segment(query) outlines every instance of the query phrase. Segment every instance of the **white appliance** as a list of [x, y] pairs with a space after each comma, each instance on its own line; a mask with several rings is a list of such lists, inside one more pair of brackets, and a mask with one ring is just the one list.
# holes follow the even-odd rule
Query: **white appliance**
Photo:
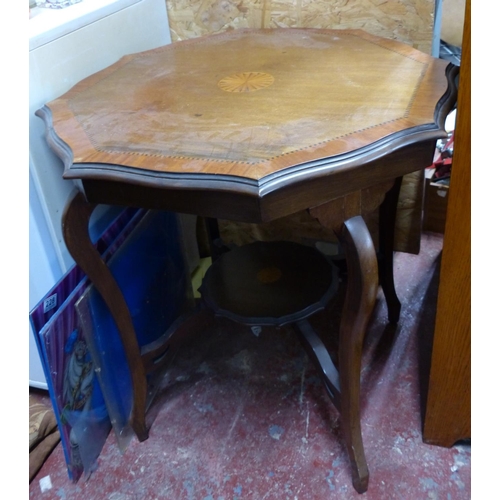
[[[64, 244], [61, 228], [61, 217], [66, 204], [74, 189], [73, 182], [62, 180], [63, 164], [47, 146], [44, 136], [44, 126], [42, 120], [34, 115], [35, 111], [48, 102], [60, 96], [82, 79], [112, 64], [125, 55], [154, 48], [171, 42], [168, 19], [165, 0], [84, 0], [78, 3], [60, 10], [36, 7], [30, 11], [29, 30], [30, 35], [29, 72], [29, 166], [30, 170], [29, 185], [29, 236], [29, 306], [31, 310], [74, 263]], [[29, 386], [46, 389], [47, 385], [32, 330], [30, 325], [29, 356]], [[114, 211], [108, 207], [100, 207], [91, 221], [91, 235], [95, 236], [102, 229]]]

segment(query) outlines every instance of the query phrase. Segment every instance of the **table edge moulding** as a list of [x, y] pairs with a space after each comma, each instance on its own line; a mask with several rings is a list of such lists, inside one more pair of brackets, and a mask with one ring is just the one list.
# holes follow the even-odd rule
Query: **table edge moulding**
[[[85, 79], [60, 98], [53, 101], [37, 112], [46, 122], [48, 142], [64, 163], [64, 178], [79, 180], [88, 200], [111, 204], [119, 202], [120, 192], [133, 185], [136, 199], [141, 196], [141, 204], [149, 203], [150, 208], [160, 208], [162, 199], [168, 191], [171, 206], [181, 212], [216, 217], [223, 216], [236, 220], [251, 222], [270, 221], [312, 206], [313, 202], [320, 204], [345, 193], [345, 183], [352, 185], [352, 191], [370, 186], [375, 178], [382, 182], [420, 169], [422, 164], [422, 144], [428, 145], [444, 137], [444, 121], [454, 101], [454, 79], [458, 68], [450, 64], [447, 69], [447, 86], [422, 84], [429, 80], [439, 80], [446, 62], [429, 56], [403, 44], [371, 35], [359, 30], [326, 30], [285, 28], [270, 30], [254, 30], [246, 29], [183, 41], [140, 54], [126, 56], [110, 67]], [[89, 141], [81, 127], [75, 127], [75, 117], [65, 117], [65, 124], [54, 124], [52, 120], [53, 109], [66, 115], [71, 113], [68, 102], [98, 80], [108, 77], [133, 60], [149, 53], [174, 50], [180, 45], [195, 48], [207, 38], [223, 40], [238, 33], [270, 32], [295, 31], [307, 33], [345, 33], [379, 45], [391, 52], [399, 51], [405, 57], [424, 63], [427, 68], [412, 97], [407, 116], [353, 133], [339, 141], [324, 141], [319, 152], [316, 145], [252, 164], [250, 170], [246, 166], [220, 160], [190, 159], [190, 167], [198, 160], [199, 167], [194, 171], [182, 172], [183, 157], [166, 156], [159, 160], [157, 155], [121, 154], [108, 154], [85, 143], [84, 154], [75, 161], [74, 147]], [[217, 202], [201, 208], [193, 198], [188, 205], [176, 196], [179, 190], [193, 193], [208, 190], [217, 196]], [[428, 102], [437, 102], [431, 122], [426, 112], [423, 119], [421, 111]], [[397, 161], [388, 169], [384, 160], [388, 154], [400, 155], [402, 161]], [[368, 174], [359, 175], [355, 167], [369, 163], [373, 166]], [[79, 142], [70, 146], [64, 141], [66, 133], [76, 134]], [[314, 192], [314, 196], [296, 195], [305, 186]], [[227, 206], [234, 203], [233, 195], [238, 196], [242, 208]], [[325, 183], [331, 176], [336, 182]], [[110, 185], [102, 184], [108, 180], [114, 181]], [[172, 168], [163, 168], [167, 164], [174, 164]], [[265, 173], [253, 175], [253, 171]]]
[[[325, 30], [289, 28], [270, 30], [243, 29], [181, 42], [142, 53], [126, 56], [110, 67], [85, 79], [60, 98], [49, 103], [35, 113], [45, 122], [47, 142], [64, 164], [63, 177], [76, 183], [80, 191], [67, 207], [63, 220], [63, 234], [69, 251], [103, 297], [117, 323], [132, 376], [134, 399], [130, 417], [131, 426], [140, 441], [148, 438], [145, 416], [147, 404], [146, 374], [153, 369], [151, 359], [164, 355], [165, 362], [190, 329], [193, 335], [197, 322], [191, 317], [152, 349], [138, 346], [129, 310], [117, 283], [93, 247], [88, 234], [89, 217], [97, 204], [126, 205], [188, 213], [206, 217], [257, 223], [270, 221], [304, 210], [337, 236], [347, 261], [347, 288], [339, 334], [338, 369], [304, 317], [295, 324], [301, 341], [320, 370], [328, 393], [340, 413], [355, 489], [361, 493], [367, 490], [369, 476], [361, 435], [359, 400], [362, 344], [380, 283], [387, 301], [389, 322], [397, 324], [401, 307], [395, 291], [393, 273], [394, 225], [402, 176], [431, 165], [437, 140], [446, 137], [445, 119], [456, 103], [458, 68], [401, 43], [356, 30]], [[244, 140], [228, 149], [227, 158], [212, 153], [199, 154], [199, 147], [214, 147], [209, 140], [195, 145], [198, 155], [182, 149], [166, 152], [162, 137], [152, 144], [133, 135], [146, 118], [151, 126], [161, 107], [180, 105], [167, 94], [177, 90], [165, 85], [165, 72], [149, 63], [163, 57], [189, 65], [176, 52], [216, 46], [219, 51], [224, 43], [247, 44], [256, 40], [268, 60], [251, 68], [225, 66], [217, 73], [210, 59], [192, 70], [210, 73], [216, 110], [224, 98], [265, 99], [284, 88], [297, 98], [298, 92], [280, 77], [303, 75], [288, 59], [284, 70], [280, 65], [280, 54], [299, 53], [313, 46], [317, 57], [331, 57], [333, 62], [317, 72], [323, 78], [337, 62], [331, 51], [335, 40], [359, 52], [371, 50], [392, 61], [390, 68], [411, 67], [411, 82], [382, 82], [372, 91], [386, 91], [386, 85], [398, 85], [406, 100], [388, 120], [384, 103], [376, 108], [377, 101], [365, 102], [366, 76], [362, 93], [346, 105], [365, 107], [364, 115], [380, 119], [362, 127], [353, 115], [353, 129], [325, 136], [338, 125], [345, 125], [358, 108], [337, 116], [338, 123], [325, 125], [323, 108], [307, 115], [311, 121], [320, 117], [315, 129], [323, 139], [309, 142], [307, 134], [281, 150], [259, 138], [257, 144], [269, 147], [259, 156], [247, 151]], [[131, 75], [152, 71], [153, 77], [143, 81], [149, 92], [132, 92], [127, 100], [119, 94], [131, 123], [124, 123], [122, 136], [108, 125], [116, 144], [110, 138], [106, 123], [116, 108], [97, 116], [102, 105], [106, 111], [109, 82], [124, 83], [116, 77], [129, 70]], [[325, 89], [322, 106], [350, 85], [333, 88], [314, 74], [308, 82], [313, 102], [316, 90]], [[378, 208], [380, 216], [378, 253], [363, 217]], [[202, 113], [186, 112], [185, 107], [202, 105], [186, 98], [181, 107], [190, 127], [197, 127]], [[341, 56], [354, 76], [365, 75], [355, 64], [357, 55]], [[268, 112], [264, 105], [256, 117], [265, 122], [269, 116], [288, 117], [287, 112]], [[389, 78], [373, 63], [370, 70]], [[138, 139], [136, 143], [120, 142], [121, 137]], [[349, 99], [334, 101], [340, 110]], [[345, 73], [332, 71], [338, 83]], [[238, 123], [242, 128], [248, 124], [244, 115]], [[162, 92], [150, 91], [155, 81]], [[151, 136], [157, 138], [162, 129], [156, 128]], [[299, 67], [307, 58], [297, 57]], [[278, 104], [290, 104], [285, 96]], [[180, 92], [191, 85], [183, 82]], [[200, 91], [199, 77], [194, 90]], [[95, 134], [94, 123], [101, 127]], [[153, 150], [160, 142], [163, 149]], [[281, 122], [269, 134], [279, 129]], [[277, 48], [279, 53], [268, 55]]]

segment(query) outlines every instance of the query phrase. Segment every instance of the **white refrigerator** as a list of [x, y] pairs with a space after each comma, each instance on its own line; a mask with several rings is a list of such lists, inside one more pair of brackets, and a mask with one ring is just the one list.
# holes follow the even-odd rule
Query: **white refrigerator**
[[[62, 180], [63, 164], [47, 146], [44, 136], [44, 126], [42, 120], [34, 115], [35, 111], [48, 102], [60, 96], [82, 79], [112, 64], [125, 55], [158, 47], [171, 41], [165, 0], [84, 0], [63, 9], [50, 9], [37, 7], [30, 10], [29, 31], [29, 172], [29, 306], [31, 310], [74, 263], [67, 250], [62, 237], [61, 218], [66, 204], [74, 189], [73, 182]], [[47, 385], [32, 330], [29, 325], [29, 386], [46, 389]], [[113, 209], [100, 206], [91, 222], [91, 234], [96, 235], [105, 225], [113, 213]]]

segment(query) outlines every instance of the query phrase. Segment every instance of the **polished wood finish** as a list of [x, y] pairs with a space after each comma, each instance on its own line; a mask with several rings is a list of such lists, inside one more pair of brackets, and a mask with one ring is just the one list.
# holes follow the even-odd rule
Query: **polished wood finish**
[[86, 202], [82, 193], [77, 192], [66, 208], [63, 218], [63, 237], [70, 253], [103, 298], [116, 324], [122, 342], [130, 373], [133, 397], [129, 420], [130, 425], [140, 442], [146, 440], [149, 434], [146, 422], [146, 410], [149, 403], [147, 376], [163, 368], [172, 360], [183, 341], [198, 332], [210, 322], [210, 318], [196, 310], [181, 316], [162, 336], [152, 343], [139, 347], [131, 315], [124, 297], [110, 270], [91, 241], [88, 230], [90, 218], [96, 206]]
[[89, 220], [96, 206], [87, 203], [82, 193], [78, 192], [69, 203], [63, 216], [63, 235], [69, 252], [101, 295], [114, 319], [122, 341], [131, 376], [132, 390], [134, 395], [130, 418], [130, 425], [141, 442], [149, 437], [145, 419], [147, 392], [146, 372], [144, 369], [137, 340], [130, 313], [124, 297], [110, 270], [105, 263], [91, 241], [89, 234]]
[[381, 205], [381, 281], [388, 303], [390, 322], [398, 321], [400, 305], [395, 294], [392, 272], [393, 224], [400, 177], [431, 165], [437, 139], [446, 137], [444, 121], [455, 101], [457, 68], [398, 42], [377, 37], [358, 30], [281, 29], [259, 30], [243, 29], [174, 44], [124, 58], [76, 85], [67, 93], [36, 112], [45, 122], [48, 143], [64, 163], [64, 178], [74, 180], [84, 195], [78, 195], [65, 218], [65, 240], [77, 263], [82, 262], [92, 281], [96, 281], [115, 319], [133, 371], [134, 407], [130, 422], [141, 440], [146, 437], [144, 393], [145, 373], [154, 370], [169, 354], [169, 335], [141, 352], [138, 348], [130, 318], [112, 278], [90, 248], [86, 225], [94, 203], [136, 206], [192, 213], [207, 217], [261, 223], [306, 210], [337, 235], [347, 259], [347, 291], [340, 328], [338, 373], [306, 323], [298, 324], [300, 337], [322, 372], [326, 388], [340, 411], [356, 491], [366, 491], [369, 477], [362, 441], [359, 405], [361, 354], [364, 335], [375, 301], [379, 279], [377, 256], [363, 216]]
[[436, 320], [433, 345], [429, 385], [423, 431], [423, 438], [426, 443], [450, 447], [459, 440], [471, 437], [471, 141], [471, 51], [470, 1], [468, 0], [466, 7], [459, 90], [454, 150], [440, 274]]
[[351, 461], [353, 484], [356, 490], [361, 493], [367, 490], [369, 475], [362, 440], [359, 402], [360, 390], [361, 358], [364, 337], [375, 303], [377, 293], [378, 279], [376, 256], [371, 237], [362, 217], [356, 216], [345, 222], [337, 235], [346, 252], [348, 271], [348, 282], [340, 329], [339, 351], [340, 383], [342, 397], [341, 402], [341, 417], [349, 456]]
[[332, 216], [331, 203], [314, 208], [311, 213], [324, 226], [333, 230], [338, 238], [346, 256], [348, 272], [347, 290], [341, 319], [338, 357], [339, 361], [340, 393], [340, 411], [342, 424], [351, 465], [353, 485], [360, 494], [368, 489], [369, 473], [362, 440], [359, 402], [362, 348], [365, 332], [374, 307], [378, 285], [378, 271], [376, 254], [370, 234], [361, 215], [362, 211], [361, 194], [355, 193], [345, 197], [342, 201], [345, 215], [340, 220]]
[[204, 277], [199, 291], [204, 301], [216, 314], [244, 324], [261, 326], [268, 325], [281, 326], [304, 319], [325, 308], [337, 290], [336, 272], [331, 262], [315, 248], [292, 242], [277, 241], [279, 242], [256, 242], [236, 248], [224, 254], [211, 265]]
[[[201, 189], [232, 199], [226, 204], [245, 205], [245, 210], [234, 209], [231, 218], [256, 222], [275, 219], [343, 194], [348, 190], [358, 189], [420, 169], [422, 154], [431, 161], [433, 141], [443, 136], [443, 122], [453, 100], [453, 67], [445, 77], [446, 62], [433, 58], [406, 45], [355, 30], [274, 29], [270, 30], [242, 30], [181, 42], [143, 53], [127, 56], [108, 68], [84, 80], [38, 113], [47, 123], [49, 140], [65, 164], [64, 178], [119, 182], [135, 186], [151, 187], [158, 207], [162, 196], [156, 189], [170, 189], [169, 195], [180, 189], [196, 193]], [[252, 91], [230, 92], [221, 89], [221, 83], [246, 72], [270, 74], [275, 79]], [[406, 146], [405, 161], [380, 162], [380, 157], [395, 154]], [[361, 178], [355, 173], [356, 168], [373, 162], [373, 169]], [[121, 192], [118, 187], [108, 198], [116, 202]], [[86, 185], [85, 189], [91, 199], [96, 185]], [[318, 192], [314, 201], [310, 195], [312, 188]], [[293, 202], [298, 190], [304, 194]], [[217, 213], [203, 213], [217, 218]], [[189, 210], [179, 204], [179, 210]]]
[[384, 200], [379, 209], [379, 252], [378, 256], [379, 274], [380, 283], [382, 287], [387, 303], [388, 311], [388, 317], [391, 324], [396, 324], [399, 320], [401, 308], [401, 304], [396, 293], [394, 280], [393, 267], [395, 233], [396, 211], [402, 180], [401, 176], [395, 180], [394, 184], [386, 194]]
[[157, 187], [143, 185], [140, 178], [134, 183], [93, 179], [80, 181], [88, 202], [121, 205], [128, 205], [156, 209], [168, 209], [184, 213], [196, 214], [208, 217], [258, 223], [265, 222], [304, 210], [342, 196], [347, 192], [365, 189], [381, 182], [389, 182], [411, 171], [416, 171], [432, 163], [436, 140], [419, 142], [398, 149], [397, 145], [385, 151], [374, 152], [370, 157], [365, 157], [366, 164], [358, 157], [359, 163], [345, 168], [341, 166], [329, 173], [315, 167], [305, 168], [307, 175], [302, 174], [290, 177], [293, 183], [282, 182], [281, 186], [269, 185], [256, 189], [233, 180], [224, 179], [199, 181], [200, 188], [192, 188], [190, 179], [170, 179], [170, 183], [158, 181]]
[[[406, 45], [355, 30], [349, 31], [271, 29], [267, 30], [242, 30], [187, 41], [123, 58], [112, 66], [82, 81], [61, 98], [50, 103], [49, 107], [58, 117], [55, 133], [71, 146], [74, 163], [103, 163], [109, 165], [125, 165], [143, 170], [177, 173], [228, 175], [258, 180], [299, 163], [344, 153], [370, 145], [388, 135], [427, 125], [433, 121], [436, 103], [446, 91], [447, 83], [442, 77], [446, 62], [432, 58]], [[246, 86], [243, 92], [220, 92], [228, 78], [237, 79], [246, 73], [235, 74], [235, 68], [255, 68], [253, 75], [262, 74], [259, 88]], [[77, 178], [87, 178], [86, 172], [79, 172]], [[65, 176], [72, 178], [71, 165]]]

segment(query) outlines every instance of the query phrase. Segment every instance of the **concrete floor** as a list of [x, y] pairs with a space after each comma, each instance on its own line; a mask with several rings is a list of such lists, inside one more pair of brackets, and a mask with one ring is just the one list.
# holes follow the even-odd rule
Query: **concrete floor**
[[[362, 377], [362, 429], [367, 460], [371, 475], [368, 492], [361, 496], [354, 492], [337, 412], [327, 396], [311, 362], [307, 358], [291, 328], [264, 328], [257, 338], [248, 328], [219, 319], [195, 342], [184, 347], [167, 373], [148, 415], [151, 426], [149, 439], [141, 444], [134, 438], [123, 455], [119, 452], [114, 434], [110, 434], [98, 462], [98, 467], [88, 480], [73, 484], [68, 478], [61, 445], [55, 449], [29, 487], [30, 499], [141, 500], [245, 500], [406, 499], [462, 500], [471, 498], [471, 451], [469, 443], [459, 443], [448, 449], [422, 443], [422, 408], [436, 305], [439, 264], [442, 242], [441, 235], [429, 233], [423, 235], [420, 255], [396, 254], [395, 263], [396, 288], [402, 303], [401, 320], [396, 330], [387, 327], [385, 302], [380, 292], [366, 340]], [[325, 313], [318, 314], [312, 322], [329, 347], [334, 347], [335, 335], [324, 336], [337, 325], [342, 297], [341, 292]], [[41, 484], [47, 484], [48, 476], [52, 487], [42, 492]]]

